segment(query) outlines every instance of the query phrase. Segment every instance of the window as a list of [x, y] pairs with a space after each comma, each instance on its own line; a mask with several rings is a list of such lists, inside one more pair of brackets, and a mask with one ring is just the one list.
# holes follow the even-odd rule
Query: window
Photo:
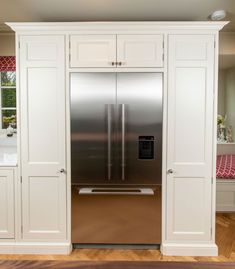
[[16, 128], [16, 75], [15, 71], [7, 71], [5, 72], [1, 71], [0, 74], [0, 93], [1, 91], [0, 98], [0, 127], [1, 129], [5, 129], [11, 124], [13, 128]]

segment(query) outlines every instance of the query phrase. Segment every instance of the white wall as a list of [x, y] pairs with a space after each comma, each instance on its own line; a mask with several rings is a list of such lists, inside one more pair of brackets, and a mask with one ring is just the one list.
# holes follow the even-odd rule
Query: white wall
[[0, 33], [0, 56], [14, 56], [15, 54], [15, 35], [10, 33]]
[[233, 139], [235, 136], [235, 67], [227, 70], [226, 71], [226, 87], [225, 102], [227, 118], [227, 125], [232, 125], [233, 135]]
[[225, 74], [226, 76], [226, 71], [222, 69], [219, 70], [218, 87], [218, 114], [223, 115], [225, 115], [225, 101], [226, 85], [226, 79]]
[[218, 114], [223, 115], [227, 115], [227, 119], [226, 124], [227, 128], [230, 124], [232, 126], [233, 134], [233, 139], [235, 142], [235, 67], [227, 69], [220, 69], [219, 71], [218, 92]]
[[218, 87], [218, 114], [227, 115], [227, 120], [226, 125], [232, 125], [233, 135], [233, 140], [235, 140], [235, 33], [220, 33], [220, 51], [219, 49], [220, 56], [220, 63]]
[[231, 32], [223, 33], [222, 31], [220, 34], [219, 42], [220, 40], [219, 50], [219, 54], [226, 55], [235, 55], [235, 33]]

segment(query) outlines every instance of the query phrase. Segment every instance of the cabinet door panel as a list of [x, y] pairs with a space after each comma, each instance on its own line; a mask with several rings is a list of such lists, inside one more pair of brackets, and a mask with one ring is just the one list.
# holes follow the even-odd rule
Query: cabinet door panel
[[168, 169], [172, 169], [173, 173], [167, 174], [167, 240], [173, 241], [177, 240], [186, 241], [195, 240], [211, 240], [211, 203], [212, 195], [211, 188], [213, 149], [213, 94], [214, 50], [214, 36], [206, 35], [171, 35], [169, 38], [169, 76], [168, 81], [169, 85], [168, 108], [168, 136], [167, 165]]
[[117, 61], [122, 63], [122, 65], [117, 67], [163, 67], [163, 35], [117, 35]]
[[71, 48], [71, 52], [70, 67], [112, 67], [112, 62], [116, 62], [116, 35], [76, 35], [70, 37]]
[[0, 170], [0, 239], [13, 238], [14, 238], [14, 176], [13, 171], [9, 170]]
[[21, 44], [20, 55], [21, 68], [20, 72], [21, 108], [20, 114], [21, 118], [21, 151], [22, 175], [23, 227], [23, 238], [28, 240], [33, 239], [44, 241], [66, 239], [66, 173], [58, 173], [61, 168], [66, 169], [66, 162], [65, 157], [66, 153], [65, 142], [65, 84], [64, 36], [22, 36], [20, 39]]

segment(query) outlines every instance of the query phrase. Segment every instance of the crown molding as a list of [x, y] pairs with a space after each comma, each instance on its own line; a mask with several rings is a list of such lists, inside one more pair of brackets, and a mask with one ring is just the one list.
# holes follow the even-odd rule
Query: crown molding
[[127, 22], [121, 22], [28, 22], [21, 22], [17, 23], [13, 22], [5, 22], [14, 32], [37, 31], [80, 31], [78, 30], [85, 31], [99, 30], [104, 31], [113, 31], [132, 30], [132, 31], [139, 30], [137, 31], [146, 30], [183, 30], [213, 30], [218, 31], [222, 29], [226, 25], [230, 22], [226, 21], [175, 21], [149, 21]]

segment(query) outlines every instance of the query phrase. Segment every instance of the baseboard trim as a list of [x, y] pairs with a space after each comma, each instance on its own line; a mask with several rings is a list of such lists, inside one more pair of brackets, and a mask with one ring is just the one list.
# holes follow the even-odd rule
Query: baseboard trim
[[163, 243], [161, 246], [161, 251], [163, 255], [170, 256], [218, 256], [218, 249], [217, 245], [213, 243], [209, 244], [202, 244], [204, 243], [199, 244], [195, 244], [191, 243], [192, 244], [183, 243], [185, 244], [171, 243]]
[[18, 242], [11, 242], [13, 243], [7, 242], [1, 242], [0, 245], [0, 254], [48, 254], [57, 255], [59, 254], [63, 255], [67, 255], [71, 253], [72, 249], [72, 245], [68, 243], [42, 243]]

